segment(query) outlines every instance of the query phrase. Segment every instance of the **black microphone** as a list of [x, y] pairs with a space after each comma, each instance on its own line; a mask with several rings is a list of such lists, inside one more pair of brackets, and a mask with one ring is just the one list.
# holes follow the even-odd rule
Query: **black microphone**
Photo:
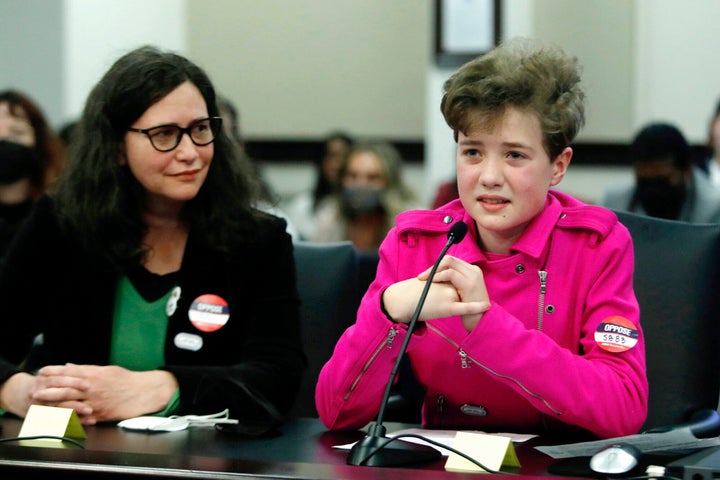
[[457, 221], [448, 232], [448, 239], [432, 268], [430, 272], [414, 313], [408, 326], [406, 335], [388, 381], [376, 422], [369, 427], [367, 436], [352, 447], [349, 453], [346, 463], [350, 465], [388, 467], [427, 462], [438, 460], [441, 456], [440, 451], [429, 446], [392, 439], [386, 436], [386, 429], [382, 424], [385, 409], [389, 399], [392, 387], [413, 331], [425, 301], [434, 276], [440, 262], [451, 245], [458, 243], [463, 239], [468, 229], [467, 225], [462, 221]]

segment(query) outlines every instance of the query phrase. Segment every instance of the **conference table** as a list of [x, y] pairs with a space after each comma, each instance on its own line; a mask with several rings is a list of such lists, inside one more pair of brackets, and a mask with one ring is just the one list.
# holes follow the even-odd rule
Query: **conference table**
[[[317, 418], [300, 418], [288, 422], [272, 434], [262, 437], [251, 437], [218, 431], [211, 427], [194, 427], [174, 432], [151, 432], [127, 430], [113, 424], [85, 427], [86, 439], [82, 440], [84, 448], [68, 443], [56, 442], [54, 446], [21, 445], [19, 441], [0, 442], [0, 478], [7, 479], [28, 477], [63, 479], [101, 478], [106, 479], [132, 478], [275, 479], [334, 479], [362, 480], [377, 479], [429, 480], [478, 479], [478, 473], [445, 471], [444, 466], [446, 458], [422, 465], [398, 467], [375, 467], [346, 465], [348, 451], [334, 447], [351, 443], [364, 437], [365, 431], [329, 432]], [[516, 445], [516, 452], [521, 465], [521, 469], [494, 475], [506, 478], [519, 474], [529, 480], [535, 477], [551, 478], [546, 471], [554, 459], [533, 448], [539, 437]], [[0, 419], [0, 439], [18, 436], [22, 424], [20, 419], [7, 416]], [[389, 433], [408, 426], [404, 424], [386, 423]]]

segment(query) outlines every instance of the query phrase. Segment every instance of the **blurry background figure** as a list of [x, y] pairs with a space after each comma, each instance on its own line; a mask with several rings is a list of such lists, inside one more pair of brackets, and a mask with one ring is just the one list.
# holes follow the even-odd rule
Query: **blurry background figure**
[[352, 137], [347, 133], [340, 131], [334, 131], [327, 135], [323, 143], [323, 147], [314, 166], [316, 174], [315, 183], [311, 190], [302, 191], [289, 198], [283, 205], [284, 211], [288, 214], [299, 231], [302, 238], [306, 240], [314, 239], [316, 235], [316, 221], [319, 204], [328, 196], [337, 192], [340, 168], [344, 157], [353, 143]]
[[720, 223], [720, 190], [712, 186], [707, 177], [695, 169], [689, 145], [681, 132], [673, 125], [662, 123], [654, 123], [646, 126], [637, 134], [629, 149], [629, 155], [634, 168], [635, 180], [633, 184], [608, 188], [602, 203], [609, 208], [628, 211], [673, 220], [679, 220], [696, 223]]
[[78, 122], [77, 120], [70, 120], [65, 123], [59, 128], [58, 133], [58, 138], [62, 142], [65, 152], [66, 157], [68, 153], [67, 151], [70, 147], [72, 143], [75, 130], [77, 126]]
[[457, 178], [453, 178], [453, 179], [442, 183], [437, 187], [434, 199], [431, 205], [431, 209], [435, 209], [451, 201], [459, 198], [459, 195], [457, 183]]
[[17, 229], [29, 212], [36, 199], [51, 187], [62, 166], [62, 147], [50, 129], [44, 115], [38, 106], [25, 94], [12, 90], [0, 91], [0, 256], [4, 255], [6, 249]]
[[64, 165], [69, 159], [71, 155], [71, 148], [73, 148], [73, 143], [74, 137], [77, 133], [78, 120], [74, 119], [66, 122], [60, 126], [57, 132], [57, 137], [62, 147], [62, 161]]
[[709, 150], [709, 154], [701, 161], [699, 167], [708, 177], [711, 183], [715, 188], [720, 189], [720, 102], [719, 100], [709, 125], [708, 138], [707, 146]]
[[236, 149], [238, 161], [247, 163], [247, 167], [254, 173], [254, 179], [258, 197], [258, 202], [256, 206], [261, 210], [283, 218], [287, 223], [286, 231], [295, 239], [299, 239], [300, 235], [292, 221], [284, 211], [278, 206], [279, 198], [269, 183], [264, 177], [256, 161], [251, 157], [247, 153], [241, 128], [239, 111], [231, 101], [226, 97], [219, 95], [216, 100], [219, 112], [223, 120], [222, 125], [225, 132], [232, 141]]
[[414, 192], [402, 182], [402, 158], [393, 146], [384, 142], [361, 142], [352, 146], [341, 164], [339, 175], [340, 188], [338, 192], [325, 198], [318, 207], [317, 220], [317, 229], [314, 240], [322, 242], [351, 240], [359, 252], [376, 252], [387, 233], [394, 224], [395, 218], [401, 212], [419, 207]]

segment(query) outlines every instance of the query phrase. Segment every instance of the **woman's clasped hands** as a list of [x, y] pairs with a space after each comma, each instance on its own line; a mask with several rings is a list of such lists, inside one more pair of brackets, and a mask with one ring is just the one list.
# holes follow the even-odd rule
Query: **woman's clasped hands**
[[158, 370], [138, 372], [115, 366], [108, 366], [65, 364], [42, 367], [35, 375], [19, 373], [10, 378], [5, 385], [12, 383], [15, 387], [3, 389], [14, 393], [12, 397], [3, 399], [4, 408], [12, 413], [24, 417], [31, 404], [69, 408], [74, 409], [83, 425], [92, 425], [100, 422], [117, 420], [156, 412], [164, 409], [177, 387], [177, 383], [170, 373]]

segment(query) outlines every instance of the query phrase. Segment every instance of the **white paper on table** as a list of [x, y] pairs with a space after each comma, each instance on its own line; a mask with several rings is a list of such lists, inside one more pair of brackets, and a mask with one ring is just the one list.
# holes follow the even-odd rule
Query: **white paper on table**
[[[410, 434], [419, 435], [449, 447], [453, 447], [458, 430], [442, 430], [415, 428], [397, 430], [386, 435], [389, 437], [394, 437], [403, 434]], [[402, 437], [401, 440], [413, 443], [429, 446], [439, 450], [443, 456], [448, 456], [451, 452], [446, 449], [430, 443], [416, 437]], [[536, 436], [529, 434], [503, 433], [492, 433], [491, 435], [510, 437], [514, 443], [522, 443]], [[334, 446], [333, 448], [348, 450], [357, 442], [347, 444]], [[487, 432], [475, 431], [469, 431], [475, 433], [481, 433], [485, 434]]]

